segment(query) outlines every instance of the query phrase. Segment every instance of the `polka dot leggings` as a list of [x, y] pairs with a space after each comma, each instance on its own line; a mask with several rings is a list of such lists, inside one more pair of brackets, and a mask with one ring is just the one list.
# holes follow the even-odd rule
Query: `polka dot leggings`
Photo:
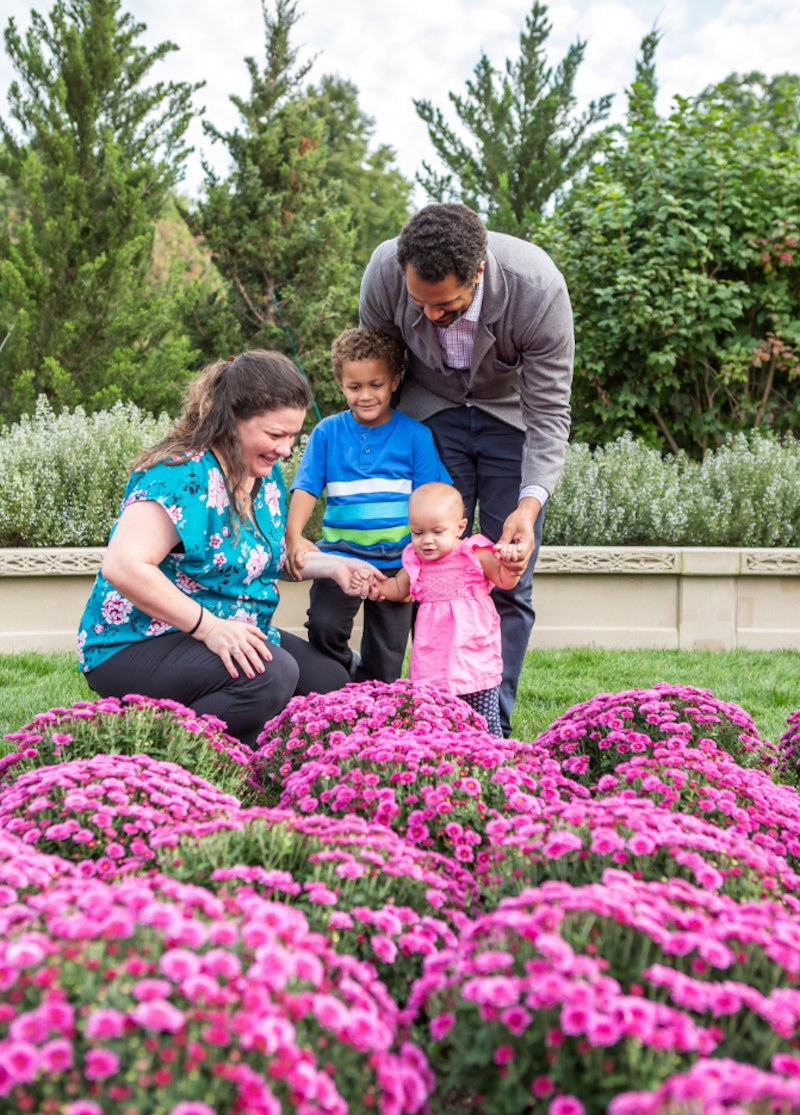
[[468, 704], [486, 719], [489, 733], [496, 737], [502, 738], [503, 734], [500, 721], [499, 704], [499, 687], [468, 694], [459, 694], [459, 698]]

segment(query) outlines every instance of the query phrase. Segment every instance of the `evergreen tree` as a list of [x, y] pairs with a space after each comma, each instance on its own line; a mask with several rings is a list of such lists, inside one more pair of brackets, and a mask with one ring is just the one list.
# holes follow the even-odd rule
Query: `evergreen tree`
[[183, 212], [191, 231], [203, 237], [226, 287], [222, 294], [215, 292], [195, 311], [199, 342], [210, 356], [257, 346], [278, 348], [297, 359], [308, 376], [320, 408], [340, 407], [340, 395], [329, 374], [330, 341], [343, 329], [357, 322], [358, 281], [351, 267], [355, 237], [349, 208], [342, 203], [342, 184], [332, 179], [324, 126], [317, 97], [302, 88], [310, 66], [296, 66], [297, 51], [289, 43], [297, 19], [296, 5], [288, 0], [277, 0], [274, 16], [262, 2], [267, 57], [262, 69], [252, 57], [245, 58], [251, 85], [249, 98], [231, 97], [241, 117], [241, 128], [224, 134], [208, 123], [203, 126], [212, 140], [226, 145], [232, 171], [224, 179], [205, 164], [205, 194], [195, 209]]
[[186, 339], [174, 333], [177, 314], [172, 297], [149, 281], [154, 226], [181, 175], [187, 152], [183, 138], [191, 116], [193, 87], [183, 83], [144, 85], [153, 67], [176, 46], [166, 42], [149, 51], [138, 41], [145, 27], [121, 11], [119, 0], [58, 0], [47, 18], [32, 11], [30, 28], [23, 37], [11, 18], [4, 32], [5, 46], [18, 76], [9, 91], [10, 121], [0, 120], [0, 174], [6, 175], [20, 208], [0, 232], [0, 333], [12, 332], [0, 359], [0, 397], [7, 419], [32, 408], [37, 395], [44, 394], [55, 404], [103, 408], [122, 397], [154, 407], [174, 404], [177, 383], [189, 357]]
[[327, 166], [329, 181], [339, 182], [341, 202], [350, 208], [356, 237], [353, 254], [353, 264], [359, 281], [372, 252], [380, 242], [397, 235], [409, 217], [413, 184], [394, 166], [395, 152], [390, 146], [382, 144], [370, 151], [370, 142], [375, 130], [374, 121], [359, 109], [357, 89], [353, 83], [328, 75], [321, 80], [318, 89], [309, 90], [316, 98], [317, 110], [323, 122], [323, 134], [328, 153]]
[[551, 29], [545, 5], [535, 0], [520, 37], [520, 55], [516, 61], [506, 60], [504, 73], [497, 70], [482, 53], [465, 96], [448, 95], [462, 127], [473, 141], [464, 140], [446, 121], [443, 113], [426, 100], [413, 101], [418, 114], [426, 124], [431, 142], [448, 173], [440, 174], [423, 161], [424, 174], [417, 177], [420, 184], [434, 201], [459, 200], [480, 212], [492, 229], [529, 239], [549, 201], [590, 163], [602, 146], [609, 129], [595, 129], [609, 114], [613, 95], [605, 95], [576, 117], [573, 85], [587, 45], [578, 39], [555, 70], [547, 64], [545, 45]]

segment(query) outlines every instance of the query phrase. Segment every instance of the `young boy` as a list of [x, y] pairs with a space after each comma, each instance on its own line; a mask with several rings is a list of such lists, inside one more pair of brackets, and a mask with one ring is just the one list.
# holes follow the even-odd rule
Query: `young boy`
[[[327, 492], [319, 549], [325, 552], [360, 557], [390, 576], [401, 568], [401, 555], [410, 538], [408, 524], [408, 498], [413, 488], [432, 481], [450, 482], [427, 427], [392, 408], [392, 397], [401, 382], [402, 350], [398, 342], [375, 329], [355, 328], [344, 331], [332, 344], [332, 372], [340, 386], [349, 410], [323, 419], [313, 430], [293, 482], [286, 529], [287, 571], [294, 577], [302, 567], [305, 552], [316, 547], [302, 535], [319, 496]], [[310, 643], [348, 668], [353, 679], [391, 682], [400, 677], [412, 619], [413, 604], [365, 599], [360, 657], [349, 648], [354, 618], [362, 602], [345, 594], [333, 580], [316, 580], [312, 586], [306, 626]]]

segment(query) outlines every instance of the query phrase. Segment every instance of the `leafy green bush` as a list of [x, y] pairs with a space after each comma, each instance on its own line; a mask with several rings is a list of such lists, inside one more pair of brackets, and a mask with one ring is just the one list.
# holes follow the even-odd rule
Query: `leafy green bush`
[[686, 534], [687, 510], [682, 491], [684, 473], [689, 463], [685, 457], [662, 457], [661, 452], [628, 434], [609, 444], [593, 450], [583, 443], [569, 446], [563, 473], [553, 498], [549, 501], [544, 526], [544, 542], [553, 545], [604, 545], [667, 544]]
[[117, 514], [130, 467], [139, 450], [161, 439], [172, 423], [165, 414], [156, 419], [131, 403], [118, 403], [109, 410], [87, 415], [81, 407], [56, 414], [45, 397], [40, 395], [33, 415], [28, 415], [0, 432], [0, 546], [104, 546]]

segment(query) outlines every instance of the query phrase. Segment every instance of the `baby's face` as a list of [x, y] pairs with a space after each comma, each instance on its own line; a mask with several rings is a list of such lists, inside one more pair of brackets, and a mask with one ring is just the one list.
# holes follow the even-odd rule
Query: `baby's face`
[[459, 519], [454, 514], [432, 504], [415, 504], [409, 516], [412, 549], [423, 561], [432, 561], [442, 558], [451, 552], [458, 543], [467, 523], [466, 519]]

